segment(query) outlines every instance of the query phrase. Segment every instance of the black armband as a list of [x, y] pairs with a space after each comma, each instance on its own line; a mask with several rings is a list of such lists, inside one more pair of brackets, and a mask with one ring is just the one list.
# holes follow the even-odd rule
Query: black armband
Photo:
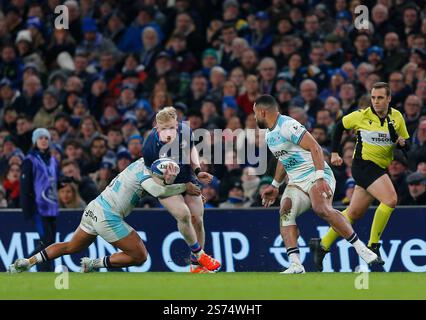
[[200, 167], [198, 167], [194, 169], [194, 172], [197, 177], [198, 175], [201, 171]]

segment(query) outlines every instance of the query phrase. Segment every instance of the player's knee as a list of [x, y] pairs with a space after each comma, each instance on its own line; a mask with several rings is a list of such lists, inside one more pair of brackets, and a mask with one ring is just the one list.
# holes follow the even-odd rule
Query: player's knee
[[395, 194], [392, 195], [387, 198], [385, 202], [384, 200], [383, 203], [389, 207], [394, 208], [396, 207], [398, 199], [397, 200], [397, 195]]
[[189, 223], [191, 218], [191, 214], [189, 208], [188, 208], [185, 206], [184, 205], [181, 209], [180, 207], [176, 213], [176, 217], [178, 218], [178, 220], [184, 223]]
[[192, 215], [191, 218], [192, 224], [193, 224], [195, 228], [203, 226], [203, 217], [198, 215]]
[[133, 257], [135, 266], [139, 266], [143, 265], [146, 261], [148, 257], [148, 254], [146, 250], [141, 250], [135, 257]]
[[282, 205], [280, 209], [280, 214], [281, 216], [285, 215], [289, 215], [291, 211], [292, 207], [292, 202], [290, 198], [285, 198], [283, 201]]

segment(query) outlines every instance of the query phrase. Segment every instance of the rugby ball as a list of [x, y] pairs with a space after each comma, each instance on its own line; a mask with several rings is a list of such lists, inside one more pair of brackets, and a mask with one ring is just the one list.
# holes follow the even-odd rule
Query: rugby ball
[[177, 174], [179, 174], [180, 170], [179, 166], [173, 159], [167, 158], [160, 158], [152, 163], [151, 168], [152, 173], [156, 176], [162, 179], [163, 179], [164, 171], [165, 173], [167, 167], [171, 162], [177, 169]]

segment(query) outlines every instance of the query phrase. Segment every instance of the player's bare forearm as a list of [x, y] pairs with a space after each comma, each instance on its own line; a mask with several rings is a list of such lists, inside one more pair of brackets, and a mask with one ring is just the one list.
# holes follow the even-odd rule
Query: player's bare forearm
[[285, 178], [287, 174], [285, 170], [284, 165], [279, 161], [278, 161], [275, 172], [274, 179], [275, 180], [280, 183], [284, 181], [284, 177]]
[[194, 145], [191, 150], [191, 156], [190, 158], [191, 162], [191, 166], [194, 171], [196, 168], [200, 168], [199, 154], [198, 151]]
[[323, 151], [319, 144], [317, 142], [309, 132], [306, 132], [303, 137], [300, 143], [300, 146], [311, 153], [314, 165], [316, 170], [324, 170], [324, 158]]
[[180, 194], [186, 191], [186, 187], [185, 184], [178, 184], [168, 185], [164, 186], [157, 183], [151, 178], [146, 180], [141, 183], [143, 189], [155, 197], [159, 197], [163, 198], [172, 196]]

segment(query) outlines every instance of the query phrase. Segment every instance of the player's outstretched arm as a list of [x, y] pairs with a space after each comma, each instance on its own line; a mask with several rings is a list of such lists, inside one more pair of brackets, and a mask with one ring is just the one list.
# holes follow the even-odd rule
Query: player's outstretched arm
[[186, 185], [184, 184], [180, 184], [166, 185], [164, 186], [159, 184], [155, 182], [153, 178], [148, 178], [148, 179], [142, 182], [141, 184], [143, 189], [153, 196], [158, 198], [159, 197], [163, 198], [172, 196], [180, 194], [186, 191]]

